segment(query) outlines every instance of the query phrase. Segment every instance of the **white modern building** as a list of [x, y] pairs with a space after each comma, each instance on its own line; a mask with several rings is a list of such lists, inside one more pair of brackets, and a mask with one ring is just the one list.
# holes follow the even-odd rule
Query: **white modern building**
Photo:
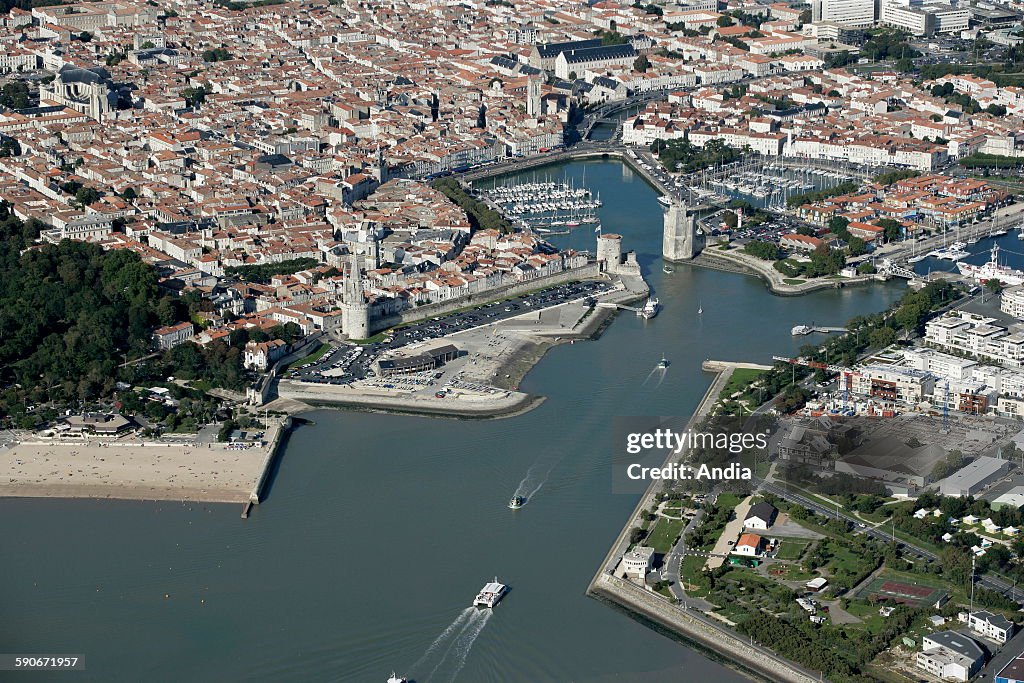
[[873, 25], [876, 17], [874, 0], [812, 0], [812, 21], [817, 22], [821, 21], [830, 22], [852, 27], [865, 28]]
[[922, 651], [917, 654], [917, 666], [938, 678], [957, 681], [968, 681], [980, 668], [984, 662], [984, 653], [980, 646], [973, 639], [953, 631], [942, 631], [924, 636], [922, 643]]

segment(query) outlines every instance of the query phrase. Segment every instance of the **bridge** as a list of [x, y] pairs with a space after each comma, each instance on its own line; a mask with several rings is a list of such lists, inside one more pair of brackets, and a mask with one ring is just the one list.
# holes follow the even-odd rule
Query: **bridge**
[[[655, 90], [628, 97], [624, 99], [606, 104], [593, 111], [586, 114], [582, 122], [581, 140], [589, 140], [594, 128], [601, 123], [606, 122], [614, 115], [638, 105], [643, 105], [650, 101], [663, 99], [667, 97], [668, 91]], [[617, 133], [622, 129], [620, 124]]]
[[895, 260], [887, 258], [881, 261], [878, 272], [886, 276], [897, 277], [909, 280], [915, 280], [921, 277], [918, 273], [898, 264]]

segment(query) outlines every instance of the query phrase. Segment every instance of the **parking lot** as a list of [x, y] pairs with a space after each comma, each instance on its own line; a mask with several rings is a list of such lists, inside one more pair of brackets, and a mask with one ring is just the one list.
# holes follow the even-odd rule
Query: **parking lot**
[[557, 306], [571, 301], [593, 297], [613, 289], [611, 283], [599, 281], [565, 283], [525, 295], [483, 305], [471, 310], [446, 314], [392, 330], [384, 340], [367, 344], [332, 343], [328, 352], [315, 362], [294, 366], [287, 374], [288, 378], [304, 382], [340, 385], [348, 385], [360, 380], [372, 379], [372, 386], [388, 389], [402, 388], [413, 391], [430, 384], [435, 373], [420, 373], [376, 379], [375, 361], [383, 355], [405, 347], [460, 332], [492, 324], [527, 313]]

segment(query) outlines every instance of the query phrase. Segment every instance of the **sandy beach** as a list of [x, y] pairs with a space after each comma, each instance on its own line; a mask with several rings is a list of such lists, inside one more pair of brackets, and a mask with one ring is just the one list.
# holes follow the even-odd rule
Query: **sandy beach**
[[126, 440], [24, 441], [0, 451], [0, 497], [79, 497], [158, 500], [185, 500], [234, 503], [246, 502], [260, 477], [267, 452], [264, 447], [230, 448], [225, 444], [190, 444], [144, 442], [133, 439]]

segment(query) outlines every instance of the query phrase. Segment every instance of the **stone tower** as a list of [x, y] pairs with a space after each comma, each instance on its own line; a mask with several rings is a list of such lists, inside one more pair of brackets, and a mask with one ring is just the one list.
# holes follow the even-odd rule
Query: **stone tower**
[[617, 273], [622, 262], [622, 236], [617, 234], [607, 233], [600, 235], [597, 239], [597, 260], [600, 264], [602, 270], [608, 273], [613, 274]]
[[537, 117], [542, 115], [541, 80], [532, 77], [528, 77], [527, 88], [527, 114], [531, 117]]
[[365, 299], [360, 275], [358, 258], [353, 252], [350, 256], [349, 267], [343, 281], [342, 304], [342, 325], [343, 331], [351, 339], [365, 339], [369, 337], [369, 308]]
[[376, 269], [380, 267], [380, 248], [378, 239], [375, 232], [371, 232], [369, 236], [369, 240], [366, 258], [366, 268], [371, 269]]
[[703, 246], [697, 232], [694, 217], [689, 215], [686, 203], [673, 199], [670, 206], [666, 211], [664, 219], [663, 250], [663, 258], [672, 261], [679, 261], [692, 259], [698, 254]]

